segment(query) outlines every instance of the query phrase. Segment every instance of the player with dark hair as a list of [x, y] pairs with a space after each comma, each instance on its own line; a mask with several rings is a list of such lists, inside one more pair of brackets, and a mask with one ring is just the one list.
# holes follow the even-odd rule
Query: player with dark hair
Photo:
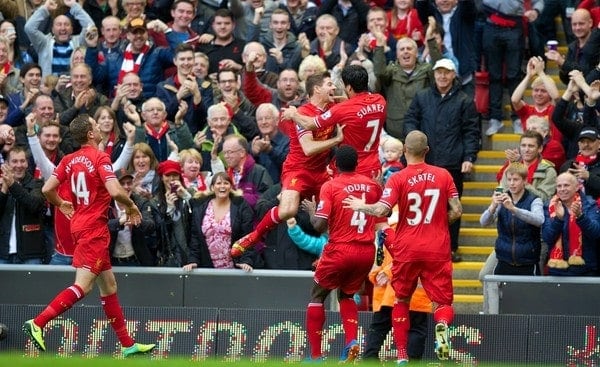
[[[282, 188], [281, 197], [279, 205], [270, 209], [258, 224], [255, 230], [242, 238], [233, 245], [230, 255], [237, 257], [263, 237], [265, 233], [276, 227], [280, 223], [294, 217], [297, 213], [301, 198], [309, 198], [318, 193], [321, 186], [329, 178], [326, 170], [331, 148], [339, 144], [343, 140], [342, 128], [338, 128], [336, 133], [336, 127], [333, 125], [312, 131], [297, 127], [290, 135], [290, 144], [289, 153], [283, 165], [281, 178]], [[335, 87], [328, 73], [311, 75], [306, 82], [306, 87], [309, 98], [309, 102], [298, 108], [303, 114], [316, 116], [326, 111], [332, 103]]]
[[323, 305], [325, 299], [332, 290], [337, 289], [340, 313], [345, 334], [345, 346], [341, 358], [342, 362], [352, 362], [358, 357], [360, 348], [357, 342], [358, 326], [358, 313], [357, 306], [353, 299], [353, 294], [360, 290], [373, 264], [375, 256], [374, 240], [376, 222], [382, 221], [374, 217], [343, 207], [343, 202], [349, 195], [361, 198], [367, 203], [376, 203], [381, 194], [381, 185], [372, 178], [359, 174], [355, 171], [358, 164], [358, 154], [354, 148], [348, 145], [342, 145], [336, 150], [335, 161], [339, 175], [322, 185], [318, 207], [314, 201], [304, 200], [303, 205], [308, 209], [314, 229], [323, 233], [329, 226], [329, 242], [324, 248], [315, 272], [311, 300], [307, 307], [306, 324], [309, 344], [311, 351], [310, 360], [319, 360], [322, 356], [321, 346], [323, 325], [325, 321], [325, 311]]
[[[81, 149], [64, 157], [51, 176], [43, 186], [42, 191], [49, 202], [61, 210], [71, 221], [71, 231], [75, 245], [73, 264], [77, 271], [74, 284], [60, 292], [38, 316], [24, 323], [23, 329], [37, 348], [42, 351], [46, 350], [43, 334], [43, 327], [50, 321], [69, 309], [91, 291], [96, 281], [100, 289], [101, 301], [104, 311], [122, 346], [122, 352], [124, 356], [152, 351], [156, 344], [136, 344], [127, 329], [123, 313], [116, 294], [117, 288], [116, 282], [111, 266], [109, 251], [110, 236], [107, 215], [111, 197], [124, 206], [128, 220], [125, 224], [138, 225], [142, 219], [140, 211], [121, 186], [113, 173], [110, 157], [97, 149], [102, 137], [97, 123], [87, 115], [79, 115], [70, 123], [70, 132], [74, 140], [81, 145]], [[64, 200], [57, 194], [57, 187], [66, 181], [71, 183], [71, 201]]]
[[349, 99], [337, 104], [326, 112], [315, 117], [306, 115], [292, 107], [283, 110], [283, 117], [291, 119], [306, 130], [313, 130], [330, 126], [340, 125], [345, 126], [343, 143], [352, 146], [358, 153], [358, 163], [357, 172], [376, 179], [381, 173], [381, 165], [378, 154], [379, 142], [382, 129], [386, 119], [386, 101], [381, 95], [368, 92], [368, 74], [365, 68], [359, 65], [348, 65], [342, 71], [342, 79], [346, 93]]
[[350, 208], [358, 212], [385, 218], [397, 203], [399, 210], [399, 219], [395, 232], [386, 228], [386, 244], [393, 257], [392, 284], [397, 299], [392, 312], [394, 339], [398, 353], [398, 365], [408, 364], [407, 343], [409, 326], [409, 302], [419, 279], [428, 296], [436, 305], [433, 316], [435, 323], [435, 351], [439, 360], [447, 360], [449, 355], [449, 347], [447, 330], [454, 317], [453, 303], [452, 269], [449, 224], [462, 216], [462, 207], [452, 177], [447, 170], [425, 163], [425, 156], [429, 149], [426, 135], [420, 131], [414, 130], [407, 135], [404, 146], [405, 156], [408, 164], [406, 168], [391, 176], [385, 187], [380, 201], [372, 205], [362, 198], [350, 195], [344, 200], [345, 208]]

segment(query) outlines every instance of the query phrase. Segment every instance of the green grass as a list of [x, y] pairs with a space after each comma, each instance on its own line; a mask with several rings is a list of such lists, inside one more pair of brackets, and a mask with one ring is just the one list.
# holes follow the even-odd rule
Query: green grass
[[[235, 361], [229, 361], [216, 359], [212, 359], [193, 361], [188, 358], [180, 358], [174, 357], [167, 359], [154, 359], [150, 356], [137, 356], [133, 358], [125, 359], [119, 359], [107, 357], [90, 358], [74, 357], [67, 358], [50, 356], [28, 357], [15, 353], [2, 353], [0, 356], [0, 366], [13, 367], [73, 367], [77, 366], [88, 367], [163, 367], [182, 367], [186, 366], [203, 367], [246, 366], [256, 366], [267, 367], [297, 365], [299, 366], [304, 365], [299, 362], [286, 362], [282, 360], [270, 360], [266, 362], [257, 362], [246, 359]], [[445, 362], [433, 361], [425, 362], [412, 362], [408, 365], [418, 367], [432, 367], [436, 366], [445, 367], [453, 367], [457, 366], [456, 362], [450, 361]], [[543, 366], [540, 364], [528, 364], [507, 363], [503, 364], [495, 362], [483, 362], [476, 365], [479, 367], [508, 367]], [[379, 363], [370, 363], [360, 361], [355, 364], [359, 366], [394, 366], [394, 361], [389, 361], [383, 364]], [[338, 360], [324, 362], [321, 366], [338, 366]], [[547, 364], [543, 364], [544, 367], [550, 367], [553, 365]]]

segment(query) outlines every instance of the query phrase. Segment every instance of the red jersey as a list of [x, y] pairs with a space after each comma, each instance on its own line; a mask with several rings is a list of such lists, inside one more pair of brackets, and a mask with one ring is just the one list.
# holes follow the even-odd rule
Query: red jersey
[[563, 137], [562, 133], [558, 129], [553, 122], [552, 117], [555, 106], [553, 104], [549, 104], [547, 107], [540, 111], [537, 110], [535, 106], [528, 104], [524, 104], [522, 108], [516, 112], [521, 120], [523, 130], [526, 131], [527, 129], [527, 119], [532, 116], [537, 116], [546, 118], [548, 120], [550, 127], [550, 132], [552, 139], [557, 141], [562, 144]]
[[451, 252], [448, 217], [448, 201], [452, 198], [458, 198], [458, 193], [450, 173], [445, 169], [424, 163], [410, 164], [404, 169], [391, 176], [385, 186], [380, 202], [392, 209], [396, 203], [398, 205], [399, 219], [396, 229], [396, 238], [393, 249], [393, 256], [404, 261], [450, 261]]
[[[329, 139], [333, 137], [336, 129], [335, 125], [317, 129], [313, 131], [306, 130], [299, 126], [294, 124], [296, 126], [295, 131], [292, 131], [289, 136], [290, 141], [289, 146], [289, 152], [283, 165], [282, 171], [293, 170], [304, 170], [322, 172], [326, 170], [327, 163], [329, 162], [330, 151], [328, 150], [316, 154], [311, 156], [306, 156], [300, 143], [300, 139], [305, 136], [312, 134], [314, 140], [321, 141]], [[308, 116], [318, 116], [326, 111], [309, 102], [299, 107], [298, 112], [303, 115]]]
[[379, 200], [382, 190], [380, 185], [372, 179], [366, 176], [354, 173], [342, 173], [333, 179], [323, 184], [320, 193], [320, 200], [316, 211], [315, 216], [320, 218], [327, 219], [329, 224], [329, 244], [368, 243], [373, 244], [375, 236], [375, 224], [379, 222], [378, 218], [367, 215], [361, 212], [356, 212], [348, 208], [343, 208], [342, 201], [349, 196], [361, 197], [364, 195], [367, 204], [375, 203]]
[[77, 232], [88, 229], [94, 229], [100, 226], [107, 226], [108, 218], [107, 213], [111, 198], [105, 186], [105, 182], [112, 179], [116, 179], [112, 169], [112, 165], [108, 155], [91, 146], [84, 145], [80, 150], [65, 156], [55, 170], [53, 174], [61, 184], [66, 181], [70, 182], [71, 191], [70, 198], [75, 210], [71, 223], [71, 232]]
[[352, 146], [358, 152], [358, 165], [355, 173], [362, 174], [372, 178], [381, 168], [378, 153], [379, 143], [381, 132], [386, 119], [386, 101], [381, 95], [365, 92], [356, 95], [349, 99], [333, 106], [331, 109], [315, 118], [315, 124], [320, 128], [342, 125], [346, 126], [343, 131], [344, 138], [342, 143]]

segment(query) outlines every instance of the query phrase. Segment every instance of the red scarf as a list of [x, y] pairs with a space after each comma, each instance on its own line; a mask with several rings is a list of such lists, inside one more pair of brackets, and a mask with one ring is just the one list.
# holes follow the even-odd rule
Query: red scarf
[[538, 167], [540, 161], [540, 157], [533, 162], [533, 163], [528, 166], [528, 170], [527, 183], [532, 184], [532, 182], [533, 184], [534, 174]]
[[151, 136], [157, 140], [159, 140], [168, 132], [169, 128], [169, 124], [165, 121], [164, 120], [160, 128], [161, 129], [156, 130], [148, 124], [145, 125], [145, 129], [147, 134]]
[[2, 72], [7, 75], [8, 75], [9, 72], [11, 68], [11, 65], [9, 61], [7, 61], [2, 67]]
[[583, 163], [586, 167], [587, 168], [588, 167], [597, 160], [597, 155], [595, 155], [587, 157], [582, 155], [583, 154], [579, 154], [575, 157], [574, 161], [579, 164]]
[[113, 150], [115, 139], [115, 135], [114, 131], [111, 131], [109, 135], [105, 145], [104, 152], [111, 156]]
[[145, 55], [148, 51], [150, 47], [149, 43], [147, 41], [135, 60], [131, 48], [131, 43], [127, 45], [126, 49], [123, 55], [123, 60], [119, 74], [118, 79], [118, 84], [121, 84], [123, 78], [127, 73], [132, 72], [138, 74], [142, 60]]
[[[577, 225], [575, 216], [569, 208], [565, 208], [569, 213], [568, 231], [569, 247], [569, 256], [567, 261], [565, 262], [563, 250], [562, 235], [558, 237], [554, 247], [549, 254], [548, 267], [550, 268], [565, 269], [569, 267], [569, 265], [585, 265], [585, 262], [582, 256], [582, 235], [581, 228]], [[559, 200], [557, 194], [550, 200], [549, 213], [551, 218], [556, 218], [556, 205], [563, 205]], [[572, 202], [581, 202], [581, 197], [577, 192]]]

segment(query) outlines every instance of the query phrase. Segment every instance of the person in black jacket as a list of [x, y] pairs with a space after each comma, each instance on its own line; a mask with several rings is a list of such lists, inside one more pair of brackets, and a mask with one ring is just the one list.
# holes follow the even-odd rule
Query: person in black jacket
[[115, 173], [121, 185], [140, 210], [142, 217], [140, 224], [135, 226], [126, 225], [127, 217], [125, 210], [118, 203], [113, 200], [109, 209], [108, 216], [109, 218], [108, 225], [110, 233], [110, 245], [109, 249], [111, 257], [111, 264], [114, 266], [154, 266], [155, 262], [156, 254], [152, 254], [145, 240], [145, 236], [155, 231], [155, 224], [151, 214], [149, 201], [139, 196], [132, 192], [133, 186], [133, 175], [124, 169], [120, 169]]
[[[427, 163], [447, 169], [452, 176], [460, 197], [463, 190], [463, 176], [471, 172], [480, 147], [479, 143], [481, 135], [478, 118], [473, 99], [460, 90], [460, 84], [456, 79], [456, 67], [450, 59], [440, 59], [433, 66], [435, 83], [432, 87], [419, 91], [414, 98], [404, 118], [405, 135], [414, 130], [419, 130], [425, 133], [429, 141], [430, 150], [426, 158]], [[457, 255], [460, 218], [450, 226], [453, 263], [463, 260]]]
[[256, 254], [253, 249], [246, 251], [243, 256], [233, 259], [230, 254], [230, 249], [234, 242], [252, 231], [254, 216], [253, 211], [243, 197], [235, 194], [233, 190], [233, 180], [224, 172], [214, 174], [210, 187], [211, 194], [207, 197], [191, 201], [192, 214], [189, 227], [191, 233], [189, 245], [190, 254], [188, 263], [182, 267], [188, 272], [196, 268], [239, 268], [247, 272], [252, 271], [257, 261]]
[[43, 181], [33, 178], [28, 171], [28, 162], [25, 150], [17, 146], [11, 149], [8, 153], [6, 162], [1, 167], [2, 175], [0, 191], [0, 264], [41, 264], [45, 255], [42, 226], [43, 222], [43, 211], [45, 201], [41, 191]]

